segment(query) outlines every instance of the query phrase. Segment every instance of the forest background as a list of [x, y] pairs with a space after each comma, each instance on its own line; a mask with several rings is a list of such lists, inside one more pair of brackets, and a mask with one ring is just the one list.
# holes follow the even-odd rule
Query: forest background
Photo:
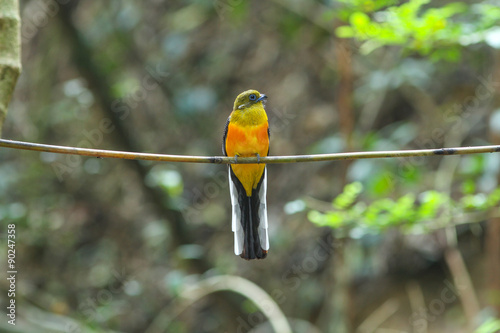
[[[1, 319], [0, 330], [12, 332], [270, 332], [272, 324], [290, 326], [293, 332], [497, 332], [500, 327], [500, 155], [494, 154], [268, 165], [268, 201], [271, 249], [266, 260], [247, 262], [234, 255], [226, 165], [160, 163], [104, 159], [0, 149], [0, 218], [2, 222], [0, 261], [7, 268], [7, 224], [16, 225], [17, 323], [15, 327]], [[269, 96], [267, 107], [271, 130], [271, 155], [433, 148], [500, 144], [500, 1], [353, 0], [295, 1], [276, 0], [264, 2], [237, 0], [193, 1], [104, 1], [20, 0], [22, 69], [3, 127], [2, 138], [79, 147], [187, 155], [221, 156], [222, 131], [238, 93], [253, 87]], [[8, 295], [8, 280], [0, 280], [1, 295]], [[0, 297], [0, 306], [7, 307], [8, 297]], [[282, 315], [287, 317], [287, 324], [278, 323]]]

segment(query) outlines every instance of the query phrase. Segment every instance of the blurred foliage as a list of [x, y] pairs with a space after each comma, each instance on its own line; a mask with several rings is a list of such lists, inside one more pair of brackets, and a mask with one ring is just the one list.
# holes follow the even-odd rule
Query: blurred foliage
[[[453, 200], [448, 193], [429, 190], [419, 194], [409, 193], [396, 199], [384, 198], [369, 203], [359, 200], [359, 196], [363, 193], [363, 185], [358, 181], [345, 186], [343, 192], [336, 197], [332, 203], [333, 210], [322, 213], [316, 210], [309, 211], [308, 216], [309, 220], [319, 226], [326, 226], [343, 230], [338, 234], [347, 236], [355, 228], [356, 239], [367, 233], [380, 233], [391, 227], [401, 227], [404, 233], [416, 233], [429, 232], [439, 228], [455, 226], [451, 219], [455, 216], [461, 216], [466, 213], [472, 212], [492, 210], [493, 215], [500, 215], [498, 207], [500, 203], [500, 188], [496, 189], [487, 195], [483, 193], [474, 193], [474, 184], [471, 180], [464, 183], [463, 187], [467, 194], [458, 200]], [[444, 219], [445, 223], [438, 223]]]
[[474, 331], [474, 333], [496, 333], [500, 331], [500, 320], [492, 318], [490, 318]]
[[367, 55], [377, 48], [387, 45], [400, 45], [405, 52], [415, 52], [434, 61], [443, 60], [455, 62], [459, 60], [462, 46], [483, 42], [487, 43], [494, 47], [500, 48], [500, 31], [498, 27], [500, 20], [500, 2], [468, 5], [460, 2], [453, 2], [437, 8], [424, 8], [432, 1], [428, 0], [411, 0], [396, 6], [388, 6], [400, 1], [344, 1], [350, 5], [339, 14], [349, 25], [337, 27], [336, 34], [342, 38], [353, 38], [364, 43], [360, 47], [360, 52]]
[[[373, 330], [417, 331], [418, 320], [425, 320], [428, 333], [459, 332], [466, 323], [459, 296], [434, 313], [444, 288], [454, 280], [443, 256], [448, 245], [439, 226], [457, 223], [457, 246], [471, 275], [482, 308], [493, 307], [499, 302], [484, 279], [496, 266], [487, 261], [493, 254], [491, 224], [485, 214], [498, 208], [499, 154], [290, 164], [268, 166], [268, 201], [271, 248], [267, 259], [249, 263], [234, 255], [226, 165], [166, 164], [90, 158], [2, 149], [0, 153], [0, 221], [15, 224], [20, 238], [16, 244], [22, 268], [19, 283], [19, 332], [146, 332], [156, 318], [174, 317], [163, 310], [183, 296], [183, 287], [220, 274], [237, 275], [254, 282], [268, 293], [293, 323], [294, 332], [321, 331], [352, 332], [381, 313], [388, 301], [396, 300], [399, 307]], [[4, 138], [70, 146], [121, 150], [128, 140], [138, 152], [220, 156], [222, 132], [236, 95], [252, 87], [269, 95], [267, 107], [271, 131], [271, 154], [331, 153], [347, 150], [346, 133], [339, 119], [352, 120], [352, 150], [397, 150], [499, 144], [500, 137], [498, 1], [452, 1], [342, 0], [249, 1], [245, 0], [186, 1], [26, 1], [21, 2], [24, 71], [19, 80], [2, 133]], [[245, 298], [224, 292], [205, 297], [178, 313], [169, 326], [173, 331], [208, 332], [266, 330], [266, 317]], [[72, 26], [89, 48], [74, 54]], [[425, 301], [425, 316], [414, 321], [416, 299]], [[0, 237], [0, 265], [6, 259], [5, 237]], [[0, 331], [11, 331], [4, 321], [0, 321]], [[322, 229], [307, 219], [319, 219]], [[340, 106], [341, 96], [349, 102]]]

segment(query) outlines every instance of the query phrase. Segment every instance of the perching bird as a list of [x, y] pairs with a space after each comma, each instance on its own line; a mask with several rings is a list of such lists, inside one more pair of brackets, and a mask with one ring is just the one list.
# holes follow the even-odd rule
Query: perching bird
[[[266, 258], [269, 247], [266, 198], [267, 184], [266, 168], [265, 164], [231, 164], [229, 168], [229, 179], [232, 210], [232, 229], [234, 233], [234, 252], [246, 260]], [[268, 119], [264, 107], [264, 102], [268, 97], [255, 90], [247, 90], [236, 97], [232, 112], [226, 122], [223, 139], [223, 152], [225, 156], [244, 157], [255, 157], [268, 156], [269, 150], [269, 132]]]

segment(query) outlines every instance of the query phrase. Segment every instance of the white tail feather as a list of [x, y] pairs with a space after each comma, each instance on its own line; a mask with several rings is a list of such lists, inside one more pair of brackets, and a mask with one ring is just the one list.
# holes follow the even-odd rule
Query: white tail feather
[[[229, 171], [229, 175], [230, 193], [232, 209], [232, 230], [234, 233], [234, 251], [236, 255], [240, 255], [243, 251], [244, 237], [244, 231], [241, 222], [241, 209], [238, 198], [238, 192], [235, 185], [232, 180], [231, 171], [228, 167]], [[267, 251], [269, 248], [268, 225], [266, 195], [267, 197], [267, 167], [264, 171], [264, 178], [261, 185], [259, 193], [260, 206], [258, 214], [260, 222], [259, 229], [259, 237], [262, 249]]]
[[229, 175], [230, 193], [232, 209], [232, 230], [234, 233], [234, 251], [236, 255], [240, 255], [243, 251], [243, 247], [244, 237], [243, 229], [241, 223], [241, 208], [239, 204], [238, 197], [238, 193], [235, 185], [232, 180], [230, 166], [229, 169]]
[[258, 214], [260, 221], [259, 230], [259, 234], [261, 246], [263, 250], [269, 250], [268, 226], [267, 211], [267, 167], [264, 170], [264, 176], [259, 193], [260, 205]]

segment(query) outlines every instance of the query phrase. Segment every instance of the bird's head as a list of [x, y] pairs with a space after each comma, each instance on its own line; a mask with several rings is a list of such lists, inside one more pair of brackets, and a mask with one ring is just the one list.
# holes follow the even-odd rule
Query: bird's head
[[234, 105], [233, 110], [241, 110], [252, 106], [259, 103], [263, 103], [263, 101], [267, 99], [267, 95], [259, 93], [257, 90], [247, 90], [238, 95], [238, 96], [235, 101]]

